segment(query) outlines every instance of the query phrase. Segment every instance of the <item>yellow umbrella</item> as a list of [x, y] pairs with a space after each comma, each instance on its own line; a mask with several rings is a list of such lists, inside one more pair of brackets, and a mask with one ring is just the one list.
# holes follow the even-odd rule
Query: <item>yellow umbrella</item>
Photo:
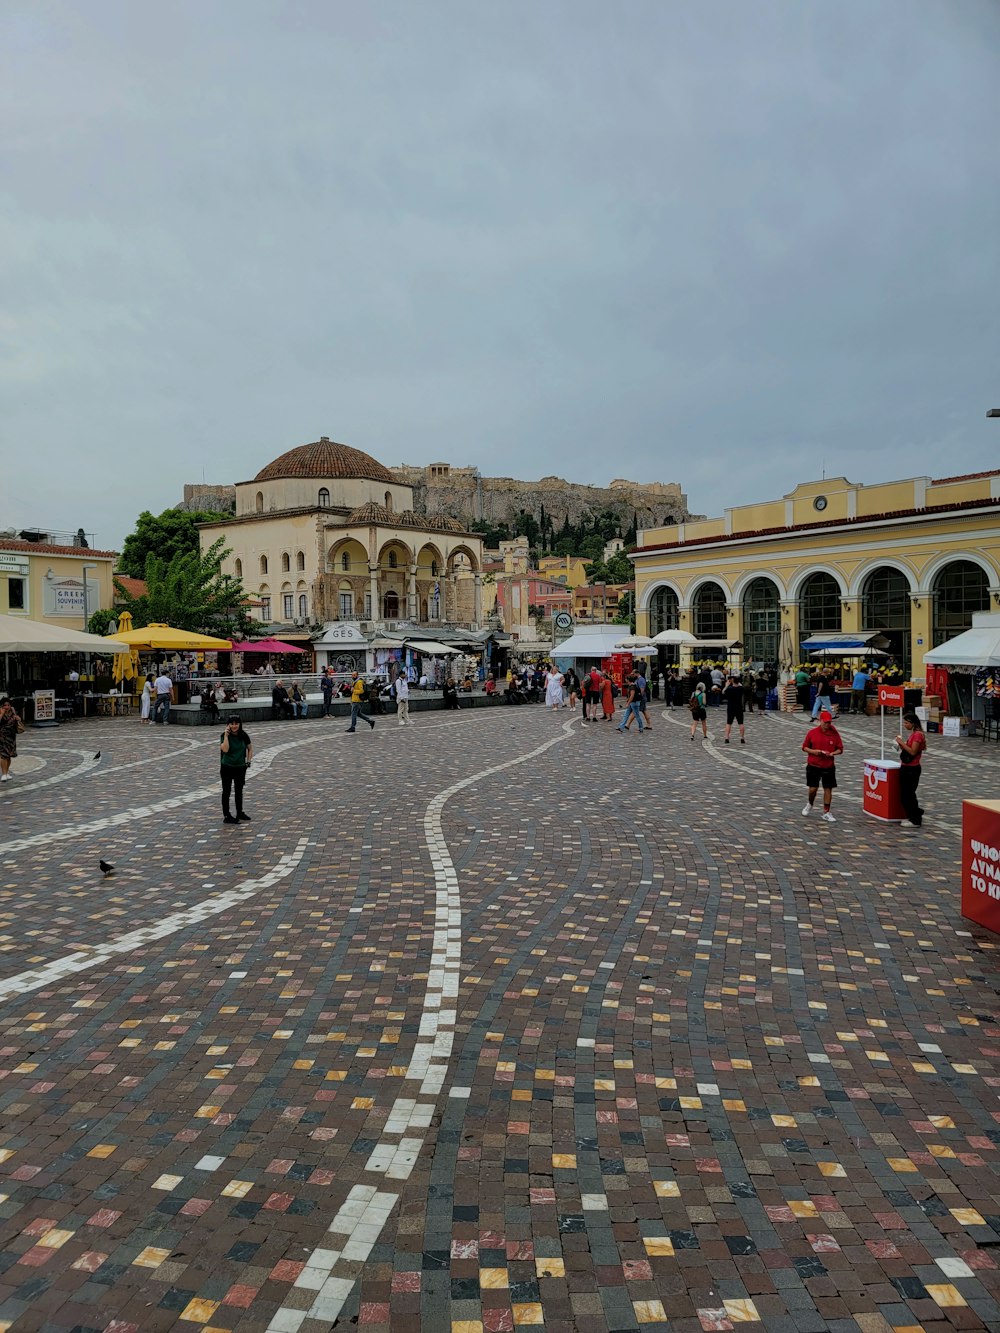
[[[129, 654], [120, 654], [115, 657], [113, 664], [113, 680], [120, 685], [123, 681], [136, 678], [140, 670], [139, 650], [133, 646]], [[132, 620], [131, 613], [123, 610], [118, 619], [119, 630], [126, 631], [132, 631]], [[112, 637], [117, 638], [117, 632]]]
[[136, 648], [155, 650], [213, 650], [230, 651], [231, 641], [194, 632], [170, 627], [164, 624], [155, 623], [136, 629], [120, 630], [114, 635], [115, 639]]

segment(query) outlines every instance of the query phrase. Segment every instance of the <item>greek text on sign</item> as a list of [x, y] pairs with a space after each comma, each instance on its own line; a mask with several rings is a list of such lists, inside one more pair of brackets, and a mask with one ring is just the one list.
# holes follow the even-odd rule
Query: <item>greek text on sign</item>
[[879, 685], [878, 690], [878, 702], [880, 707], [895, 707], [902, 708], [904, 704], [904, 687], [898, 686]]
[[1000, 849], [993, 845], [984, 843], [976, 839], [970, 839], [970, 843], [972, 855], [970, 869], [972, 886], [978, 893], [988, 893], [991, 898], [1000, 900]]

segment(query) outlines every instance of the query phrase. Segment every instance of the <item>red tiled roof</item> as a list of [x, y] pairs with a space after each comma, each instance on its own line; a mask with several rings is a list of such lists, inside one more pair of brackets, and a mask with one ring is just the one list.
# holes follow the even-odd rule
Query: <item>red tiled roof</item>
[[322, 437], [319, 441], [299, 446], [284, 453], [261, 470], [255, 477], [256, 481], [278, 480], [283, 478], [350, 479], [363, 479], [394, 484], [399, 484], [386, 467], [364, 452]]
[[1000, 470], [990, 470], [979, 472], [932, 479], [932, 485], [938, 485], [985, 478], [1000, 474]]
[[115, 581], [122, 586], [128, 595], [133, 598], [137, 598], [145, 595], [147, 591], [147, 586], [145, 580], [125, 575], [115, 574]]
[[81, 547], [56, 545], [39, 542], [31, 542], [15, 539], [2, 538], [0, 542], [0, 550], [12, 552], [19, 551], [35, 552], [48, 554], [77, 556], [83, 559], [95, 558], [112, 559], [117, 557], [118, 552]]
[[685, 540], [653, 543], [638, 547], [629, 555], [673, 549], [684, 549], [713, 544], [733, 542], [755, 537], [799, 534], [819, 529], [862, 524], [911, 517], [930, 515], [944, 515], [967, 509], [1000, 506], [1000, 497], [988, 499], [984, 498], [854, 517], [811, 521], [807, 523], [738, 532]]

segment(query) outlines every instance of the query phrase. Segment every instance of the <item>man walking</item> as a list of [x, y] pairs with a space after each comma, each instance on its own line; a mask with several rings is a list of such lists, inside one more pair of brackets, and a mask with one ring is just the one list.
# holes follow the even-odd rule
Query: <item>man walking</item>
[[819, 725], [808, 731], [801, 748], [807, 755], [807, 766], [806, 775], [808, 800], [802, 811], [803, 816], [809, 816], [813, 807], [818, 788], [823, 786], [823, 821], [836, 822], [831, 812], [832, 794], [836, 785], [835, 758], [844, 751], [842, 739], [834, 726], [831, 712], [824, 708], [819, 715]]
[[638, 685], [638, 677], [633, 677], [629, 683], [625, 713], [622, 720], [617, 729], [620, 733], [624, 733], [634, 714], [638, 724], [639, 733], [642, 734], [644, 730], [644, 725], [641, 706], [639, 701], [642, 697]]
[[160, 673], [156, 678], [154, 684], [155, 697], [154, 720], [155, 724], [165, 724], [169, 722], [169, 718], [173, 687], [173, 681], [162, 668]]
[[350, 726], [346, 729], [348, 733], [354, 733], [356, 729], [356, 724], [359, 717], [368, 723], [371, 729], [374, 730], [375, 722], [369, 715], [361, 710], [367, 694], [367, 689], [364, 679], [360, 678], [357, 672], [352, 673], [351, 707]]
[[739, 729], [740, 744], [745, 746], [744, 699], [744, 689], [742, 683], [738, 677], [730, 674], [722, 694], [727, 710], [727, 718], [725, 730], [724, 743], [729, 745], [732, 726], [735, 721]]
[[401, 672], [397, 677], [395, 683], [395, 689], [398, 721], [400, 726], [407, 726], [408, 716], [409, 684], [405, 672]]

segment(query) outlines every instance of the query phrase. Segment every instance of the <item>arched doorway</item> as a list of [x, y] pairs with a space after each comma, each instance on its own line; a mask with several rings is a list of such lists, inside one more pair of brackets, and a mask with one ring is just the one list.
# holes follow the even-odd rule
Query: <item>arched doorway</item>
[[880, 632], [890, 641], [890, 651], [908, 676], [911, 663], [911, 612], [910, 585], [905, 574], [891, 566], [881, 566], [872, 571], [864, 581], [862, 592], [862, 629], [866, 632]]
[[832, 575], [824, 571], [816, 571], [805, 579], [800, 588], [798, 617], [800, 642], [812, 635], [824, 632], [841, 632], [841, 591], [837, 581]]
[[399, 616], [399, 597], [395, 591], [389, 590], [383, 595], [383, 617], [388, 620], [397, 619]]
[[770, 578], [759, 577], [752, 580], [745, 590], [742, 598], [744, 657], [747, 661], [777, 663], [780, 632], [780, 596], [778, 588]]
[[698, 589], [693, 602], [693, 619], [694, 633], [698, 639], [723, 640], [728, 638], [726, 595], [721, 586], [714, 582], [708, 582], [701, 585]]
[[972, 613], [990, 609], [989, 579], [980, 565], [968, 560], [956, 560], [943, 567], [935, 578], [933, 586], [933, 646], [938, 646], [972, 627]]
[[[679, 628], [679, 599], [673, 589], [668, 587], [660, 587], [655, 590], [649, 602], [649, 635], [654, 636], [666, 630]], [[679, 665], [679, 645], [675, 644], [659, 646], [658, 659], [660, 667]]]

